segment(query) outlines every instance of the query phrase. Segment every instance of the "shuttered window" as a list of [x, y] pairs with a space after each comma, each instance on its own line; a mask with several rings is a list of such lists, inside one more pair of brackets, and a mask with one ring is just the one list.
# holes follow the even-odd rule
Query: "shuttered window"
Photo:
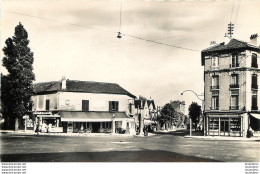
[[82, 100], [82, 111], [89, 111], [89, 100]]
[[252, 76], [252, 88], [257, 89], [258, 89], [257, 80], [257, 76], [258, 75], [254, 74]]
[[119, 110], [119, 102], [117, 101], [109, 101], [109, 110], [110, 112], [114, 112]]
[[253, 53], [252, 56], [252, 67], [257, 68], [258, 68], [257, 58], [257, 54]]
[[257, 94], [253, 94], [252, 97], [252, 110], [258, 110], [257, 101]]

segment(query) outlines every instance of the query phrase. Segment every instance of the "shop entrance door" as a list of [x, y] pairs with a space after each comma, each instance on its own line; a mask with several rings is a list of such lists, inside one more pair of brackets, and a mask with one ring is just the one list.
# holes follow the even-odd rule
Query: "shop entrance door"
[[220, 126], [220, 135], [227, 136], [229, 136], [229, 121], [227, 120], [221, 120], [220, 123], [221, 123]]
[[100, 123], [98, 122], [92, 122], [92, 132], [95, 133], [99, 132], [100, 127]]

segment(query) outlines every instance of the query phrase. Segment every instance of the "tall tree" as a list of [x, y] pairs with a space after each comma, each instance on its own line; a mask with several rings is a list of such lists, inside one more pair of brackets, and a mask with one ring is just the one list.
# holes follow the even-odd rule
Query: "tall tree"
[[201, 114], [201, 106], [196, 103], [197, 102], [192, 102], [192, 103], [189, 107], [189, 115], [193, 123], [195, 123], [195, 128], [197, 128], [197, 123], [198, 125]]
[[172, 124], [174, 119], [176, 115], [176, 113], [172, 105], [168, 103], [166, 104], [165, 104], [163, 108], [161, 110], [161, 112], [160, 110], [161, 115], [159, 119], [161, 123], [161, 124], [165, 124], [166, 125], [166, 129], [168, 129], [168, 124], [170, 123]]
[[32, 83], [35, 79], [35, 76], [33, 72], [33, 64], [34, 60], [33, 53], [28, 46], [29, 42], [28, 38], [28, 34], [21, 23], [15, 27], [15, 32], [13, 37], [7, 39], [5, 43], [6, 45], [3, 49], [4, 55], [3, 62], [3, 66], [7, 69], [8, 73], [7, 75], [2, 75], [2, 102], [3, 116], [5, 119], [5, 128], [18, 130], [19, 126], [21, 126], [21, 121], [26, 112], [29, 108], [29, 104], [31, 101], [31, 97], [33, 92]]

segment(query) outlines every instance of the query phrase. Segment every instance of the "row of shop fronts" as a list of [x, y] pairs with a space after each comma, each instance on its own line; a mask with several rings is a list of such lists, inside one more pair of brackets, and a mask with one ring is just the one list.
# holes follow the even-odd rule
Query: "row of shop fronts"
[[[108, 133], [131, 134], [135, 134], [138, 130], [139, 125], [139, 121], [132, 117], [127, 116], [124, 112], [99, 112], [67, 111], [62, 111], [56, 112], [47, 111], [37, 112], [37, 111], [29, 116], [24, 117], [25, 126], [25, 130], [32, 130], [37, 132], [50, 133]], [[153, 122], [150, 120], [142, 120], [145, 125], [149, 125]]]
[[249, 113], [231, 114], [225, 114], [221, 113], [223, 114], [208, 114], [205, 118], [205, 127], [204, 134], [207, 136], [227, 136], [242, 137], [246, 137], [249, 130], [253, 131], [257, 134], [258, 133], [260, 133], [260, 114]]

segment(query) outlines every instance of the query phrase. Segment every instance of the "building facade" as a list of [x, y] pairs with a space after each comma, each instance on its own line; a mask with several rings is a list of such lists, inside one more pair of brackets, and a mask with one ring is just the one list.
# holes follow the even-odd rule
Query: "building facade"
[[173, 107], [176, 112], [180, 112], [184, 114], [185, 114], [185, 101], [182, 101], [176, 100], [174, 101], [170, 101], [170, 103]]
[[[42, 132], [67, 132], [76, 133], [80, 132], [95, 133], [113, 133], [117, 132], [124, 133], [135, 133], [135, 125], [134, 120], [131, 116], [129, 110], [129, 100], [132, 100], [136, 97], [124, 89], [117, 84], [111, 83], [92, 82], [86, 81], [66, 80], [64, 77], [61, 81], [47, 82], [34, 84], [34, 88], [35, 94], [32, 98], [33, 104], [32, 108], [34, 130], [35, 129], [40, 127]], [[30, 120], [27, 118], [26, 122]]]
[[260, 130], [259, 113], [259, 100], [260, 100], [258, 87], [260, 82], [259, 75], [260, 75], [259, 62], [260, 48], [256, 41], [258, 36], [254, 34], [251, 38], [251, 42], [249, 43], [235, 39], [231, 39], [227, 44], [223, 43], [215, 45], [206, 49], [201, 52], [202, 64], [204, 67], [204, 94], [205, 106], [204, 110], [205, 114], [205, 127], [204, 131], [205, 135], [230, 136], [239, 136], [246, 137], [248, 129], [252, 129], [256, 132]]
[[140, 96], [140, 97], [130, 101], [131, 103], [131, 113], [130, 115], [134, 117], [136, 127], [136, 131], [142, 133], [143, 131], [144, 126], [148, 126], [151, 129], [153, 125], [151, 124], [156, 124], [154, 120], [156, 109], [154, 100], [150, 99], [146, 99], [145, 97]]

